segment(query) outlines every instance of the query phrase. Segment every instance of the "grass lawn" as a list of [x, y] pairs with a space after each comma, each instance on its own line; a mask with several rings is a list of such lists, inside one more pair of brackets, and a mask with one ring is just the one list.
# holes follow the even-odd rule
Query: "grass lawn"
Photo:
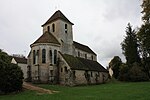
[[88, 86], [86, 86], [70, 87], [51, 85], [38, 85], [41, 87], [53, 90], [60, 91], [59, 93], [51, 94], [38, 94], [34, 91], [26, 90], [23, 92], [16, 94], [8, 95], [4, 95], [0, 96], [0, 100], [150, 100], [150, 82], [140, 82], [138, 83], [110, 83], [98, 85]]

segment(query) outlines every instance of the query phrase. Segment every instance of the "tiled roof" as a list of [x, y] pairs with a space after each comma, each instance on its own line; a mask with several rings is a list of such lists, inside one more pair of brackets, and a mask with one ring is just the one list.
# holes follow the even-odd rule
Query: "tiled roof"
[[88, 46], [81, 44], [77, 42], [73, 41], [73, 44], [75, 47], [76, 48], [86, 52], [91, 53], [95, 55], [96, 55]]
[[42, 25], [43, 26], [52, 22], [58, 19], [64, 20], [65, 21], [73, 25], [73, 23], [68, 20], [60, 10], [57, 11], [46, 21], [47, 22]]
[[14, 58], [17, 63], [27, 64], [27, 59], [24, 57], [11, 57]]
[[71, 69], [78, 70], [82, 70], [95, 71], [104, 72], [108, 72], [103, 66], [96, 61], [94, 61], [82, 58], [72, 56], [72, 55], [65, 54], [61, 54], [65, 60], [71, 68]]
[[59, 44], [60, 46], [60, 44], [56, 38], [50, 33], [48, 32], [43, 33], [45, 34], [41, 34], [43, 35], [39, 37], [33, 44], [40, 43], [50, 43]]

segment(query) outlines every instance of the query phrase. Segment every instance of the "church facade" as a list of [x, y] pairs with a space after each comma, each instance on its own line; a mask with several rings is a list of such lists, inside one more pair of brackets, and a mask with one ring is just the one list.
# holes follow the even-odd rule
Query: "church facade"
[[108, 77], [108, 72], [102, 65], [97, 62], [97, 55], [87, 46], [74, 41], [73, 40], [73, 36], [72, 27], [74, 24], [68, 20], [60, 10], [57, 10], [47, 21], [47, 22], [42, 25], [43, 29], [43, 33], [35, 42], [30, 45], [31, 49], [31, 50], [28, 56], [28, 78], [30, 78], [32, 82], [37, 82], [55, 84], [69, 85], [70, 86], [84, 84], [95, 84], [102, 83], [106, 81]]

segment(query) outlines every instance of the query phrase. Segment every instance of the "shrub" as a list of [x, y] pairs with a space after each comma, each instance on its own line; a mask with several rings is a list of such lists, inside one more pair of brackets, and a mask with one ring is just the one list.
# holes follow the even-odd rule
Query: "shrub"
[[148, 80], [148, 76], [146, 74], [142, 69], [142, 67], [140, 67], [138, 63], [134, 63], [132, 68], [131, 68], [129, 72], [130, 78], [130, 80], [135, 82], [142, 81], [147, 81]]
[[128, 71], [129, 73], [129, 68], [126, 64], [122, 64], [120, 68], [120, 70], [118, 80], [123, 81], [129, 81], [130, 79], [129, 75]]
[[11, 64], [10, 61], [10, 57], [6, 54], [8, 53], [2, 52], [0, 49], [0, 92], [4, 93], [8, 93], [18, 91], [22, 89], [23, 77], [23, 73], [20, 67], [19, 67], [15, 64]]

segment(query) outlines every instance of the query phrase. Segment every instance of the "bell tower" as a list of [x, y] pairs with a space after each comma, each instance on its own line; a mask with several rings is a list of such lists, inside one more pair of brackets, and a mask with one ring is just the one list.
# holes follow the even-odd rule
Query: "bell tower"
[[60, 10], [59, 10], [55, 12], [42, 26], [43, 28], [43, 34], [48, 31], [50, 33], [54, 35], [61, 44], [61, 52], [64, 54], [68, 54], [73, 55], [73, 36], [72, 27], [74, 24], [68, 20]]

